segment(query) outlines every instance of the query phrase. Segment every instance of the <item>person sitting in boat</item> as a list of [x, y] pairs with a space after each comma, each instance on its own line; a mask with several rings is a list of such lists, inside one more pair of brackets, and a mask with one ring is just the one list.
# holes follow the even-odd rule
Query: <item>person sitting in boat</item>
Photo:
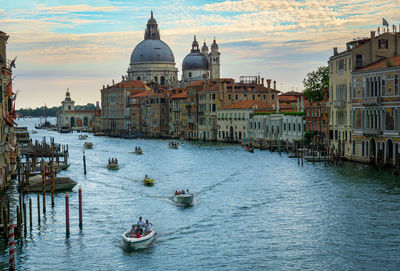
[[148, 175], [145, 175], [145, 178], [143, 179], [148, 180], [149, 179]]
[[179, 193], [176, 189], [175, 196], [178, 195], [179, 195]]
[[116, 157], [115, 160], [115, 164], [118, 164], [118, 161]]
[[108, 164], [111, 164], [111, 159], [109, 157], [108, 162]]
[[114, 158], [111, 158], [111, 164], [114, 164]]
[[137, 222], [137, 228], [139, 233], [142, 234], [143, 234], [144, 222], [142, 221], [142, 217], [139, 217], [139, 220]]
[[182, 189], [181, 194], [185, 194], [185, 190], [183, 190]]
[[139, 151], [138, 150], [138, 147], [136, 145], [135, 147], [135, 152]]
[[129, 238], [134, 238], [136, 236], [136, 232], [137, 232], [135, 228], [135, 225], [132, 225], [132, 227], [129, 233]]
[[186, 192], [189, 193], [189, 189], [187, 189]]
[[145, 235], [147, 235], [151, 233], [152, 229], [152, 223], [150, 223], [146, 218], [146, 223], [144, 225], [145, 231]]

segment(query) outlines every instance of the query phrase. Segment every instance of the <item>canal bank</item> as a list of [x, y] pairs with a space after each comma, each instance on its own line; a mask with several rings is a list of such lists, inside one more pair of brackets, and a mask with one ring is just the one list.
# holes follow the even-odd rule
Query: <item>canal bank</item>
[[[180, 150], [168, 149], [168, 140], [131, 140], [90, 136], [88, 140], [94, 143], [94, 149], [86, 150], [87, 176], [83, 175], [82, 153], [84, 141], [78, 139], [78, 133], [58, 134], [54, 132], [40, 131], [32, 137], [40, 139], [44, 135], [54, 137], [56, 142], [69, 145], [71, 167], [59, 175], [72, 177], [79, 185], [70, 193], [70, 210], [71, 232], [69, 240], [65, 238], [64, 193], [56, 193], [54, 210], [49, 207], [39, 227], [36, 222], [21, 246], [17, 241], [16, 256], [16, 268], [33, 270], [54, 269], [87, 270], [91, 269], [110, 270], [180, 270], [195, 269], [199, 270], [298, 269], [328, 270], [339, 269], [395, 269], [399, 266], [400, 234], [400, 191], [399, 179], [387, 172], [379, 172], [367, 165], [345, 162], [339, 167], [305, 162], [303, 167], [297, 166], [297, 159], [290, 159], [283, 154], [256, 151], [252, 154], [244, 151], [240, 146], [197, 142], [180, 142]], [[125, 248], [121, 239], [121, 233], [137, 220], [138, 215], [148, 219], [156, 226], [159, 235], [153, 247], [142, 251], [133, 251]], [[187, 188], [196, 193], [195, 205], [190, 208], [182, 208], [171, 202], [174, 190]], [[78, 186], [83, 189], [83, 230], [79, 231], [78, 218]], [[106, 170], [108, 157], [118, 157], [120, 170], [113, 172]], [[8, 264], [6, 244], [1, 240], [0, 268], [4, 269]], [[145, 174], [155, 178], [154, 187], [145, 187], [142, 181]], [[129, 154], [136, 146], [141, 146], [144, 155]], [[19, 123], [32, 129], [33, 120]], [[11, 204], [16, 204], [17, 199], [12, 197]], [[33, 199], [36, 194], [27, 195]]]

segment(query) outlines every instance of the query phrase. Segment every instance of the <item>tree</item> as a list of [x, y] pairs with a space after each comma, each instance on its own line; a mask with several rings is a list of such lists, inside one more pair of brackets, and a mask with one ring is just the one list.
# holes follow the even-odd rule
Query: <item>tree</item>
[[307, 74], [306, 78], [303, 80], [304, 90], [303, 90], [305, 98], [310, 101], [318, 101], [323, 100], [324, 96], [324, 90], [325, 88], [329, 88], [329, 70], [328, 66], [320, 66], [322, 67], [318, 67], [316, 71], [311, 72]]

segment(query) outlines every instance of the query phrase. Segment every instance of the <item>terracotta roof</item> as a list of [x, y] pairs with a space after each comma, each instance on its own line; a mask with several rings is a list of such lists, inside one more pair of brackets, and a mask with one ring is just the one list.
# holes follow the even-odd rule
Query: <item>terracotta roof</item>
[[285, 92], [279, 95], [279, 97], [286, 96], [297, 96], [295, 97], [300, 96], [304, 96], [304, 93], [302, 92], [288, 91], [290, 92]]
[[145, 83], [144, 83], [140, 80], [132, 80], [128, 81], [122, 81], [110, 86], [105, 88], [105, 89], [120, 88], [145, 88]]
[[255, 106], [257, 106], [257, 108], [272, 108], [272, 106], [271, 104], [267, 104], [264, 102], [256, 100], [244, 100], [246, 101], [242, 101], [229, 105], [228, 105], [220, 109], [251, 109]]
[[187, 98], [187, 92], [186, 90], [182, 90], [181, 92], [176, 93], [169, 97], [172, 99]]
[[188, 85], [189, 86], [198, 86], [203, 85], [203, 80], [199, 80], [201, 81], [196, 81]]
[[391, 62], [391, 67], [400, 66], [400, 56], [396, 56], [391, 58], [386, 58], [382, 59], [363, 68], [359, 69], [359, 71], [375, 70], [376, 69], [388, 68], [388, 66], [386, 62], [389, 61]]
[[142, 92], [131, 97], [137, 98], [144, 97], [148, 97], [146, 96], [150, 95], [151, 90], [146, 90]]
[[297, 97], [295, 96], [283, 96], [279, 95], [278, 98], [279, 96], [279, 101], [282, 102], [297, 102]]

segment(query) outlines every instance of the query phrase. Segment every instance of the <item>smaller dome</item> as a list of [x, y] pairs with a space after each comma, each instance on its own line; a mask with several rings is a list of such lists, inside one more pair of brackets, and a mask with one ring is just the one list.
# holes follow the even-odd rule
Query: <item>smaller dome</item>
[[184, 59], [182, 63], [182, 70], [208, 70], [208, 61], [206, 57], [201, 53], [199, 52], [191, 52], [191, 53], [187, 55]]
[[214, 50], [218, 50], [218, 46], [216, 42], [215, 37], [212, 46], [211, 44], [211, 49]]

